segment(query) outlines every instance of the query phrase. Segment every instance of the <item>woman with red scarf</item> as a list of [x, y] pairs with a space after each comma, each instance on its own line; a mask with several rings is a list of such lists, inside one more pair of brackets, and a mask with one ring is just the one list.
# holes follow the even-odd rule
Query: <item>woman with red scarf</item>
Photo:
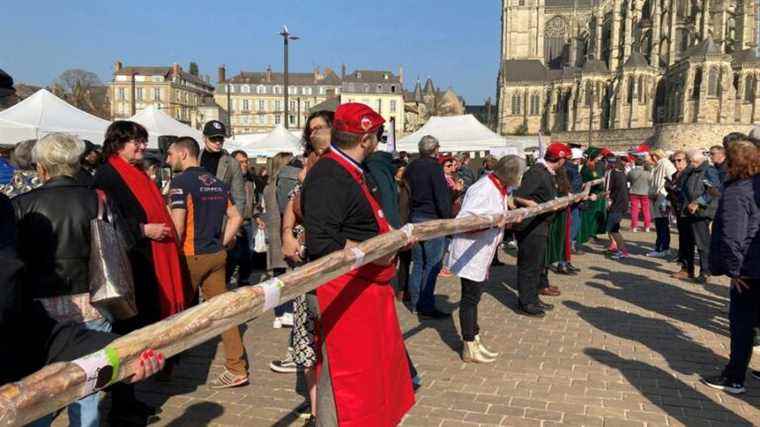
[[[115, 333], [124, 334], [156, 322], [181, 311], [186, 307], [186, 292], [180, 262], [176, 231], [158, 186], [138, 167], [147, 146], [148, 132], [140, 124], [129, 121], [115, 121], [107, 129], [103, 146], [103, 152], [106, 162], [98, 170], [94, 178], [94, 186], [103, 191], [119, 210], [127, 225], [127, 229], [137, 244], [128, 252], [133, 273], [138, 314], [130, 319], [114, 322], [113, 329]], [[113, 386], [114, 405], [110, 415], [113, 421], [135, 422], [153, 415], [156, 411], [136, 401], [132, 387], [128, 385]]]

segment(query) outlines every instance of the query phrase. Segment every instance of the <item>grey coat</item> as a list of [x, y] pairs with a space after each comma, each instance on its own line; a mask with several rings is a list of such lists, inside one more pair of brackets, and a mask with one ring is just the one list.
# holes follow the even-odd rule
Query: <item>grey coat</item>
[[630, 184], [630, 188], [629, 192], [631, 195], [644, 196], [649, 196], [650, 190], [651, 172], [640, 166], [636, 166], [628, 172], [627, 179]]
[[[219, 160], [216, 177], [225, 183], [229, 187], [233, 203], [242, 215], [246, 209], [246, 197], [245, 184], [241, 168], [239, 162], [236, 160], [225, 151]], [[199, 162], [203, 155], [204, 150], [202, 149], [199, 156]]]
[[263, 190], [264, 210], [261, 217], [266, 224], [266, 233], [268, 241], [267, 260], [267, 270], [270, 271], [277, 268], [283, 269], [288, 267], [282, 251], [282, 239], [281, 237], [282, 219], [277, 200], [276, 187], [276, 182], [269, 182]]

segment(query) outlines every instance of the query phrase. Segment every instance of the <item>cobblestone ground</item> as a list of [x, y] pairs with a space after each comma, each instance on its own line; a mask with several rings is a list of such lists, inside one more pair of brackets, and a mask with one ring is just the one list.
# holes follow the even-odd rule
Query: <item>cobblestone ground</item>
[[[525, 426], [677, 426], [760, 425], [760, 381], [747, 379], [748, 393], [738, 398], [706, 388], [698, 382], [700, 374], [718, 372], [728, 357], [727, 281], [714, 279], [706, 286], [672, 280], [668, 276], [677, 265], [644, 256], [651, 248], [654, 233], [629, 234], [632, 257], [619, 263], [606, 258], [600, 245], [588, 244], [586, 253], [572, 262], [583, 270], [576, 276], [549, 275], [551, 282], [562, 289], [562, 297], [544, 299], [557, 307], [543, 319], [527, 318], [516, 313], [515, 258], [509, 254], [500, 254], [507, 266], [495, 268], [480, 306], [480, 321], [484, 340], [503, 355], [492, 365], [477, 365], [461, 363], [457, 314], [450, 320], [420, 322], [399, 304], [399, 311], [407, 346], [424, 382], [417, 392], [417, 404], [403, 421], [404, 426], [479, 426], [494, 425]], [[189, 425], [286, 426], [303, 424], [294, 409], [303, 403], [303, 381], [293, 374], [275, 374], [267, 368], [270, 361], [284, 355], [288, 337], [288, 329], [273, 330], [271, 314], [247, 324], [244, 337], [253, 367], [252, 385], [224, 391], [211, 391], [205, 384], [221, 372], [223, 364], [220, 343], [215, 340], [192, 350], [185, 356], [171, 383], [146, 382], [139, 387], [141, 399], [164, 406], [159, 425], [176, 426]], [[438, 281], [439, 308], [455, 311], [459, 298], [459, 282], [454, 277]], [[760, 369], [760, 357], [755, 357], [753, 366]]]

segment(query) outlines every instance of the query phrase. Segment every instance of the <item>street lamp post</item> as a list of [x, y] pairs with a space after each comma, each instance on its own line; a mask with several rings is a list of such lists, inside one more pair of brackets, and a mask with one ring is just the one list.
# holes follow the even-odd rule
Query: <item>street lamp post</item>
[[283, 37], [284, 45], [284, 116], [284, 125], [287, 130], [289, 127], [289, 107], [288, 103], [289, 89], [289, 82], [288, 59], [288, 48], [290, 40], [298, 40], [299, 37], [291, 35], [288, 30], [287, 26], [283, 25], [282, 33], [278, 33]]

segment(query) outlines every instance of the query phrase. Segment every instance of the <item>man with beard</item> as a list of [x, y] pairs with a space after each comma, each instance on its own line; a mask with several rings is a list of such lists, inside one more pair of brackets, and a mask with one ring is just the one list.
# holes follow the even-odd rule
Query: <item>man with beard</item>
[[[396, 426], [415, 402], [407, 359], [395, 309], [393, 288], [388, 284], [395, 273], [395, 253], [328, 282], [317, 289], [320, 314], [316, 340], [322, 353], [317, 365], [318, 395], [317, 424], [323, 426]], [[339, 106], [335, 113], [331, 148], [310, 171], [305, 180], [302, 192], [302, 204], [308, 260], [314, 260], [337, 250], [356, 248], [357, 244], [391, 230], [379, 203], [375, 200], [367, 186], [362, 162], [376, 149], [384, 121], [380, 115], [364, 104], [348, 103]]]
[[[169, 193], [171, 216], [177, 232], [182, 250], [183, 265], [190, 280], [194, 295], [200, 290], [205, 300], [226, 292], [226, 248], [235, 243], [235, 236], [242, 222], [242, 217], [232, 202], [228, 187], [204, 168], [199, 166], [198, 156], [200, 149], [198, 144], [192, 137], [179, 137], [168, 149], [167, 161], [175, 172], [180, 172], [172, 181]], [[225, 370], [210, 386], [217, 389], [235, 387], [248, 383], [247, 365], [238, 325], [224, 332], [222, 336], [226, 359]]]

